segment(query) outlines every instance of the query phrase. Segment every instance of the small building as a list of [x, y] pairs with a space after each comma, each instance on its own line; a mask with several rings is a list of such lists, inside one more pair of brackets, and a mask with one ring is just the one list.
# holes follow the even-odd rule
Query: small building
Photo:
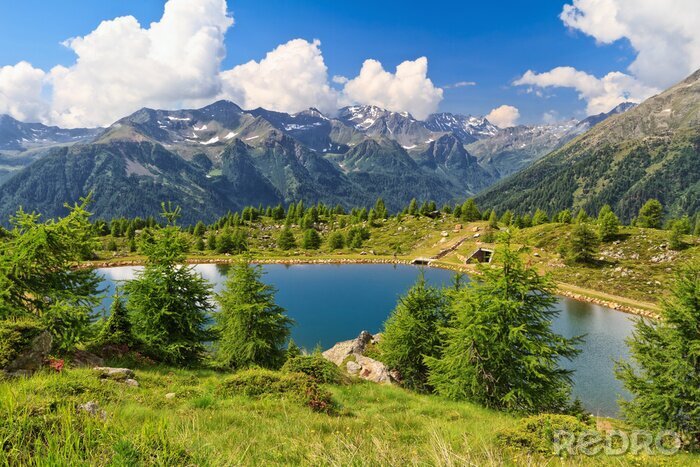
[[413, 265], [425, 265], [425, 266], [429, 265], [432, 260], [431, 258], [420, 257], [415, 259], [412, 262]]
[[466, 262], [467, 264], [474, 263], [490, 263], [492, 259], [494, 251], [492, 249], [482, 248], [478, 248], [467, 258]]

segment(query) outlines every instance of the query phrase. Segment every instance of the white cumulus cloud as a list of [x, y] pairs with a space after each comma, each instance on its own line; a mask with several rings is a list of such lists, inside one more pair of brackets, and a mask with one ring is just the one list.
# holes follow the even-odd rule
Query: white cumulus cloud
[[624, 38], [628, 39], [630, 44], [637, 52], [637, 56], [630, 66], [629, 71], [637, 78], [649, 86], [665, 88], [684, 78], [700, 67], [700, 11], [697, 0], [676, 0], [670, 1], [648, 0], [573, 0], [572, 4], [564, 6], [560, 18], [570, 28], [579, 30], [593, 37], [600, 43], [609, 44]]
[[557, 67], [547, 72], [539, 73], [529, 70], [513, 84], [541, 87], [572, 87], [578, 92], [579, 98], [586, 101], [588, 114], [606, 112], [624, 101], [639, 102], [683, 79], [700, 67], [700, 11], [697, 7], [697, 0], [660, 1], [656, 0], [574, 0], [564, 6], [560, 17], [564, 24], [574, 30], [578, 30], [596, 39], [599, 44], [611, 44], [624, 38], [637, 53], [627, 72], [613, 71], [599, 78], [569, 66]]
[[21, 121], [36, 121], [45, 119], [48, 106], [42, 96], [42, 92], [46, 75], [43, 70], [32, 67], [29, 63], [22, 61], [13, 66], [0, 66], [0, 114], [8, 114]]
[[350, 101], [363, 104], [375, 105], [393, 111], [408, 112], [418, 119], [423, 119], [437, 110], [439, 104], [443, 97], [443, 90], [435, 86], [427, 76], [428, 66], [428, 61], [426, 57], [421, 57], [413, 61], [404, 61], [396, 67], [396, 72], [392, 73], [385, 70], [379, 61], [370, 59], [364, 62], [358, 76], [348, 81], [343, 88], [344, 97]]
[[126, 16], [103, 22], [87, 36], [70, 39], [64, 43], [77, 54], [76, 63], [69, 67], [57, 66], [50, 72], [53, 87], [52, 120], [66, 126], [105, 125], [143, 106], [170, 107], [214, 97], [221, 91], [218, 76], [220, 64], [225, 55], [224, 34], [233, 21], [227, 13], [225, 0], [169, 0], [165, 5], [163, 18], [144, 29], [133, 16]]
[[606, 112], [623, 102], [628, 101], [637, 103], [659, 92], [657, 88], [647, 86], [632, 76], [619, 72], [612, 72], [599, 79], [594, 76], [571, 67], [558, 67], [546, 72], [537, 74], [530, 69], [520, 78], [513, 83], [517, 85], [529, 85], [543, 88], [554, 87], [566, 87], [575, 89], [580, 99], [585, 100], [587, 104], [586, 110], [589, 115]]
[[502, 105], [493, 109], [486, 115], [486, 119], [495, 125], [501, 128], [505, 128], [515, 126], [520, 116], [519, 109], [513, 106], [507, 105]]
[[226, 70], [220, 68], [226, 52], [225, 33], [233, 25], [233, 17], [228, 13], [226, 0], [167, 0], [162, 17], [149, 25], [142, 25], [131, 15], [101, 22], [91, 33], [66, 40], [63, 44], [76, 54], [75, 62], [66, 66], [59, 65], [46, 72], [26, 62], [0, 67], [0, 113], [7, 113], [21, 120], [34, 120], [68, 127], [108, 125], [142, 107], [167, 108], [197, 107], [225, 97], [246, 108], [264, 107], [271, 110], [295, 112], [314, 106], [325, 112], [334, 112], [339, 106], [356, 103], [378, 105], [395, 111], [408, 112], [421, 119], [436, 110], [444, 92], [428, 78], [428, 60], [424, 57], [401, 63], [394, 73], [386, 71], [377, 60], [366, 60], [355, 78], [336, 76], [330, 78], [318, 40], [294, 39], [275, 48], [258, 61], [253, 60]]
[[286, 112], [297, 112], [313, 106], [324, 112], [331, 112], [337, 109], [338, 94], [328, 83], [328, 72], [320, 48], [320, 41], [309, 42], [302, 39], [294, 39], [268, 53], [260, 62], [253, 61], [237, 66], [230, 70], [222, 72], [223, 90], [222, 97], [232, 100], [246, 109], [261, 107]]

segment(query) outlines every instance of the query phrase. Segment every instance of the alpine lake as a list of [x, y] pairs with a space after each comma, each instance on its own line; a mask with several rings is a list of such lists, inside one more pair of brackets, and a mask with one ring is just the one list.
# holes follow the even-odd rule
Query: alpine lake
[[[417, 266], [382, 264], [313, 264], [303, 265], [265, 264], [263, 280], [277, 289], [276, 300], [295, 322], [290, 335], [299, 346], [310, 351], [318, 346], [325, 350], [337, 342], [354, 338], [364, 329], [372, 333], [381, 332], [383, 323], [395, 306], [398, 300], [415, 282], [420, 272]], [[575, 370], [573, 377], [574, 387], [573, 396], [580, 398], [586, 408], [595, 415], [615, 416], [619, 413], [618, 400], [629, 396], [614, 375], [615, 361], [627, 359], [628, 355], [625, 339], [632, 333], [636, 317], [604, 307], [560, 297], [555, 307], [561, 312], [553, 323], [553, 330], [567, 337], [584, 336], [580, 345], [581, 353], [572, 361], [563, 361], [562, 366]], [[103, 304], [104, 310], [108, 310], [116, 285], [132, 278], [140, 266], [126, 266], [98, 269], [97, 273], [103, 277], [105, 293]], [[214, 290], [219, 291], [223, 286], [230, 266], [217, 264], [198, 264], [193, 268], [212, 284]], [[425, 278], [431, 284], [437, 286], [450, 286], [454, 273], [448, 270], [424, 268]]]

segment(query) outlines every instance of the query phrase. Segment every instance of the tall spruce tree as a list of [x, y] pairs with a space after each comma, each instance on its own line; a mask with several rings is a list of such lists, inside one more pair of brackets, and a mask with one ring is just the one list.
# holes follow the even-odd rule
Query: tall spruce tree
[[592, 263], [598, 250], [599, 240], [597, 234], [589, 224], [585, 222], [580, 222], [575, 225], [570, 237], [568, 247], [568, 259], [574, 262], [581, 263]]
[[296, 242], [292, 231], [287, 224], [285, 225], [279, 235], [277, 242], [277, 247], [282, 250], [287, 251], [292, 249], [296, 247]]
[[447, 300], [444, 292], [427, 284], [422, 271], [415, 285], [403, 296], [385, 323], [379, 347], [382, 362], [390, 368], [397, 370], [400, 374], [403, 385], [414, 390], [425, 391], [429, 389], [427, 382], [427, 368], [424, 357], [439, 357], [441, 342], [439, 329], [447, 324]]
[[554, 285], [549, 278], [538, 275], [535, 270], [524, 266], [517, 253], [509, 248], [507, 237], [506, 243], [497, 251], [502, 266], [495, 268], [484, 268], [479, 282], [472, 282], [457, 293], [451, 303], [451, 321], [445, 332], [444, 347], [441, 358], [427, 357], [426, 362], [429, 369], [428, 383], [441, 395], [457, 400], [471, 400], [488, 407], [528, 413], [541, 412], [558, 412], [568, 409], [571, 384], [571, 371], [560, 367], [561, 358], [572, 359], [578, 352], [575, 347], [577, 339], [568, 339], [552, 331], [551, 324], [559, 312], [553, 306], [556, 301]]
[[279, 368], [286, 359], [285, 345], [289, 337], [292, 320], [286, 316], [285, 310], [274, 302], [275, 291], [273, 287], [262, 282], [263, 271], [261, 265], [253, 265], [246, 259], [237, 263], [231, 268], [224, 290], [215, 296], [221, 310], [215, 314], [216, 328], [220, 337], [216, 352], [217, 360], [226, 366], [236, 369], [257, 366], [268, 368]]
[[617, 375], [633, 396], [631, 400], [621, 402], [624, 416], [635, 425], [652, 430], [672, 430], [681, 434], [686, 445], [697, 449], [700, 445], [700, 332], [700, 262], [683, 267], [675, 280], [672, 297], [663, 304], [661, 321], [638, 320], [634, 334], [628, 341], [632, 362], [618, 362]]
[[147, 258], [144, 269], [136, 273], [136, 277], [124, 285], [124, 291], [128, 297], [127, 306], [136, 337], [142, 341], [148, 353], [156, 359], [171, 364], [188, 365], [197, 364], [204, 355], [205, 343], [213, 339], [214, 335], [206, 326], [213, 309], [209, 299], [212, 287], [191, 267], [182, 265], [189, 243], [175, 223], [181, 209], [172, 209], [163, 205], [163, 215], [167, 221], [166, 227], [154, 231], [152, 242], [142, 242], [141, 249]]

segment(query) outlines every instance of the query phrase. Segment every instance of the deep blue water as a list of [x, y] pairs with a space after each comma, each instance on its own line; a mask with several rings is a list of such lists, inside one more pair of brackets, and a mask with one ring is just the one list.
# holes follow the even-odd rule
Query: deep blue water
[[[275, 265], [264, 265], [264, 280], [278, 288], [277, 301], [295, 321], [291, 337], [301, 346], [312, 350], [317, 344], [325, 349], [339, 341], [354, 338], [363, 330], [380, 332], [384, 321], [396, 304], [398, 297], [407, 291], [417, 278], [420, 269], [411, 266], [391, 265]], [[617, 399], [624, 393], [613, 373], [614, 360], [625, 359], [628, 355], [624, 340], [633, 330], [632, 316], [603, 307], [562, 297], [556, 306], [562, 312], [552, 325], [557, 332], [568, 337], [586, 334], [581, 353], [573, 362], [564, 362], [565, 366], [575, 369], [574, 380], [574, 395], [581, 398], [588, 410], [603, 415], [616, 415], [618, 411]], [[115, 284], [133, 277], [135, 267], [118, 267], [97, 270], [104, 277], [108, 292], [103, 305], [108, 307]], [[217, 290], [221, 289], [228, 266], [203, 264], [195, 267]], [[439, 269], [425, 269], [426, 280], [433, 285], [450, 285], [453, 272]]]

